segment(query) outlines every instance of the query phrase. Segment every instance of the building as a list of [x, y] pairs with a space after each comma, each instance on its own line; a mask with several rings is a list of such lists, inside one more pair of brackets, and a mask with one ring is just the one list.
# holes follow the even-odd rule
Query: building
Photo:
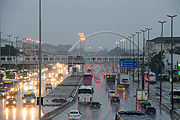
[[[148, 48], [147, 46], [149, 43], [149, 55], [152, 56], [160, 52], [161, 50], [161, 41], [162, 43], [162, 50], [166, 53], [170, 53], [171, 47], [171, 37], [158, 37], [156, 38], [151, 40], [147, 40], [146, 47], [146, 56], [148, 51], [147, 48]], [[173, 37], [174, 42], [173, 46], [173, 50], [175, 52], [173, 53], [180, 54], [180, 37]]]

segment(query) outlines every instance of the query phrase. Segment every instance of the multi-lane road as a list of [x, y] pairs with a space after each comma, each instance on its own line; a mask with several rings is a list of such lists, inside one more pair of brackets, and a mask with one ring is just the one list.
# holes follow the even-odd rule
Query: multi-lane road
[[[116, 112], [120, 111], [133, 110], [144, 111], [144, 109], [141, 109], [140, 105], [138, 104], [136, 104], [136, 99], [134, 96], [136, 92], [137, 84], [133, 84], [132, 79], [131, 81], [131, 85], [123, 92], [117, 92], [117, 96], [118, 95], [120, 96], [121, 100], [120, 99], [120, 104], [110, 104], [110, 100], [108, 96], [108, 91], [110, 88], [115, 90], [118, 91], [117, 90], [116, 86], [118, 85], [110, 86], [106, 85], [105, 80], [103, 77], [103, 75], [100, 71], [100, 70], [103, 66], [104, 69], [106, 69], [102, 64], [101, 66], [97, 65], [96, 64], [94, 73], [99, 74], [100, 80], [101, 78], [101, 83], [96, 83], [93, 79], [93, 83], [92, 85], [94, 89], [93, 101], [99, 101], [102, 105], [100, 110], [96, 110], [94, 111], [90, 109], [90, 105], [88, 104], [78, 104], [77, 100], [71, 107], [70, 107], [57, 116], [52, 120], [55, 120], [68, 119], [67, 113], [71, 110], [74, 110], [79, 109], [82, 114], [82, 120], [114, 120]], [[158, 105], [154, 103], [154, 102], [150, 100], [151, 104], [156, 107], [157, 112], [156, 115], [150, 116], [148, 116], [154, 120], [164, 120], [164, 119], [168, 120], [175, 119], [171, 117], [168, 113], [163, 110], [160, 110]], [[110, 69], [112, 68], [107, 68]]]

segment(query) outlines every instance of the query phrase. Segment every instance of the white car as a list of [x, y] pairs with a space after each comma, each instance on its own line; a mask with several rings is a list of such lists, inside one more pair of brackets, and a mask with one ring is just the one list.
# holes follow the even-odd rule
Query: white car
[[81, 120], [81, 115], [80, 111], [76, 110], [71, 110], [68, 114], [68, 120]]
[[108, 94], [109, 97], [112, 98], [110, 97], [116, 96], [116, 92], [114, 90], [110, 90]]

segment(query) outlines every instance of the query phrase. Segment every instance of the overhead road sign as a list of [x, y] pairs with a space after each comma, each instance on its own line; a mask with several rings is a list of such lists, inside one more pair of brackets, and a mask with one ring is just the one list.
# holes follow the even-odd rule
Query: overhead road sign
[[120, 67], [137, 67], [138, 63], [137, 64], [137, 59], [125, 58], [121, 59], [120, 60]]
[[122, 58], [121, 57], [120, 62], [137, 62], [138, 60], [138, 59], [126, 58]]

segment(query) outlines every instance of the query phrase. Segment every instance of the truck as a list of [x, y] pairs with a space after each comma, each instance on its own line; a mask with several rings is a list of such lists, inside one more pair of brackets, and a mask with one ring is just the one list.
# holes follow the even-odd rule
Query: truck
[[109, 74], [111, 75], [106, 75], [106, 84], [113, 84], [114, 85], [115, 84], [116, 76], [117, 75]]
[[36, 96], [35, 98], [35, 93], [31, 91], [28, 91], [24, 93], [24, 97], [22, 97], [23, 101], [23, 106], [29, 105], [34, 106], [35, 106], [35, 102]]
[[119, 85], [123, 85], [125, 87], [129, 87], [130, 83], [130, 78], [129, 74], [120, 74], [120, 80], [119, 78], [120, 82], [119, 80]]
[[115, 120], [152, 120], [150, 118], [143, 113], [139, 111], [119, 111], [121, 112], [117, 112], [115, 116]]

